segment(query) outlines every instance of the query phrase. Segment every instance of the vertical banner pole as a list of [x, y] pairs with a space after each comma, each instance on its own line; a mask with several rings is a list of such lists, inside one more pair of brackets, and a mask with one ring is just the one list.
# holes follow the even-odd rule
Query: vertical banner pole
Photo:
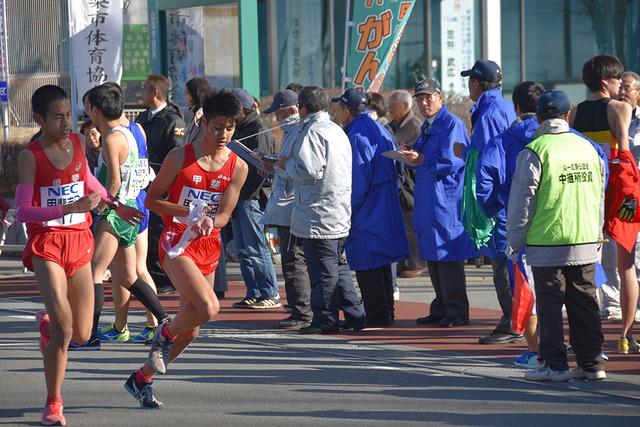
[[72, 128], [74, 131], [78, 131], [77, 104], [77, 88], [76, 73], [74, 69], [72, 42], [72, 35], [74, 32], [72, 27], [73, 23], [73, 1], [70, 0], [67, 2], [68, 6], [68, 42], [69, 50], [68, 48], [69, 60], [69, 74], [71, 86], [71, 92], [72, 124]]
[[9, 95], [8, 78], [9, 74], [8, 53], [8, 38], [6, 22], [6, 10], [7, 8], [5, 0], [1, 1], [2, 25], [2, 39], [0, 42], [2, 45], [1, 59], [2, 63], [2, 75], [0, 79], [2, 80], [4, 93], [0, 94], [2, 110], [3, 134], [3, 139], [5, 144], [9, 141], [9, 110], [10, 106], [9, 101]]
[[346, 84], [349, 78], [347, 76], [348, 55], [350, 47], [349, 38], [350, 28], [352, 24], [350, 17], [350, 10], [351, 0], [347, 0], [346, 2], [345, 28], [344, 43], [343, 59], [342, 74], [341, 91], [344, 92], [345, 90]]

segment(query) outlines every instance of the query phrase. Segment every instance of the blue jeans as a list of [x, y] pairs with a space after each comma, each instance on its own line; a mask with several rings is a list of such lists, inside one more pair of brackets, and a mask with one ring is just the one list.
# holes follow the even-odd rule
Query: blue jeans
[[344, 239], [309, 239], [303, 238], [302, 243], [305, 257], [308, 262], [307, 267], [311, 284], [311, 308], [313, 312], [312, 324], [323, 329], [330, 330], [338, 329], [340, 325], [339, 316], [339, 310], [344, 311], [345, 321], [356, 327], [364, 326], [366, 320], [364, 307], [356, 292], [352, 279], [351, 273], [344, 254]]
[[260, 210], [258, 200], [239, 199], [232, 220], [233, 236], [237, 249], [241, 272], [247, 289], [246, 298], [274, 298], [278, 293], [278, 283], [270, 252], [267, 245], [264, 229], [260, 222], [263, 212]]

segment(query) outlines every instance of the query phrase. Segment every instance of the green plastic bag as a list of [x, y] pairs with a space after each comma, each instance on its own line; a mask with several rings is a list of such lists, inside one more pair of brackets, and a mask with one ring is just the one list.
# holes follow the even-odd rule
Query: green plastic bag
[[490, 218], [485, 215], [478, 204], [476, 196], [476, 173], [479, 154], [476, 148], [471, 148], [467, 154], [465, 165], [463, 194], [461, 210], [461, 215], [463, 226], [468, 235], [478, 249], [486, 245], [491, 237], [495, 222]]

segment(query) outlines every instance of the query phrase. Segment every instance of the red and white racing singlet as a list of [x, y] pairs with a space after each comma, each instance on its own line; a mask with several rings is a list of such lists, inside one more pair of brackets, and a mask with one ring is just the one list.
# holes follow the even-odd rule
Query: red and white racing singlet
[[[203, 169], [197, 162], [193, 145], [189, 144], [185, 146], [183, 166], [168, 192], [168, 201], [177, 204], [188, 207], [192, 201], [197, 200], [203, 201], [214, 208], [214, 213], [218, 210], [223, 195], [232, 180], [237, 159], [237, 155], [231, 151], [229, 157], [223, 166], [216, 171], [210, 172]], [[165, 226], [172, 224], [184, 229], [188, 221], [186, 217], [163, 216]], [[215, 229], [212, 234], [218, 234], [220, 229]]]
[[[38, 139], [26, 147], [33, 153], [36, 166], [34, 180], [34, 193], [32, 205], [38, 207], [49, 207], [70, 204], [87, 195], [88, 191], [85, 184], [86, 158], [77, 134], [71, 133], [69, 137], [73, 147], [73, 159], [65, 169], [59, 169], [53, 165], [44, 151]], [[91, 217], [88, 211], [84, 213], [70, 213], [61, 218], [48, 221], [27, 224], [29, 235], [48, 231], [83, 230], [90, 228], [91, 223]]]

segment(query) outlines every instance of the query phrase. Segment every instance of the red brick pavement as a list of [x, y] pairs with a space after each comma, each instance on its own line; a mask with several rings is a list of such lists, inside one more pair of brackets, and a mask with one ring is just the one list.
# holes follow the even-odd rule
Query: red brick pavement
[[[354, 341], [369, 341], [382, 344], [411, 346], [476, 357], [490, 359], [508, 364], [527, 347], [523, 344], [495, 345], [480, 345], [477, 340], [492, 330], [499, 317], [499, 311], [493, 310], [472, 308], [470, 326], [446, 329], [422, 326], [415, 323], [416, 318], [425, 315], [426, 304], [398, 301], [396, 305], [396, 320], [393, 327], [369, 330], [356, 333], [346, 333], [339, 336]], [[222, 301], [218, 320], [249, 324], [255, 328], [276, 329], [278, 321], [287, 316], [282, 309], [268, 310], [240, 310], [232, 308], [232, 303], [244, 297], [244, 285], [240, 282], [230, 282], [230, 290]], [[640, 375], [640, 355], [616, 355], [616, 341], [620, 325], [609, 321], [603, 321], [603, 330], [605, 337], [604, 350], [611, 359], [607, 364], [607, 371]], [[0, 280], [0, 296], [9, 296], [39, 298], [34, 278], [12, 278]], [[169, 312], [177, 311], [179, 300], [177, 294], [161, 295], [162, 303]], [[104, 289], [108, 307], [111, 302], [110, 287], [106, 285]], [[142, 308], [137, 301], [131, 304], [134, 309]]]

